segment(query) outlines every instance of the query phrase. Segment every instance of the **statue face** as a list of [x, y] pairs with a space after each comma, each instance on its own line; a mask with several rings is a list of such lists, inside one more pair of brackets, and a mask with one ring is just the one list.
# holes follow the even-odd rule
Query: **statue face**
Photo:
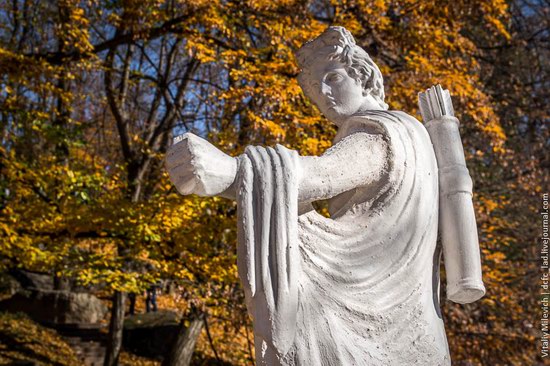
[[363, 95], [364, 91], [359, 81], [354, 79], [348, 75], [344, 64], [337, 60], [321, 60], [310, 67], [308, 74], [302, 76], [303, 82], [307, 83], [306, 94], [317, 106], [326, 117], [337, 124], [339, 124], [362, 108], [368, 101], [368, 96]]

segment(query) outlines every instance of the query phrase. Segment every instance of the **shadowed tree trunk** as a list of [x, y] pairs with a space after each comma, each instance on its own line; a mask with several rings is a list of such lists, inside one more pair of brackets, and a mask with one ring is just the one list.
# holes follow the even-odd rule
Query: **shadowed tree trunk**
[[184, 322], [182, 322], [180, 331], [169, 355], [162, 361], [162, 366], [186, 366], [190, 365], [196, 343], [204, 325], [204, 314], [193, 314], [190, 320], [190, 325], [186, 328]]
[[118, 365], [118, 360], [122, 343], [123, 326], [124, 322], [125, 298], [125, 292], [116, 291], [113, 297], [113, 302], [111, 312], [111, 316], [109, 330], [109, 338], [107, 344], [107, 348], [104, 361], [104, 366], [113, 366]]
[[[173, 26], [185, 21], [186, 16], [173, 18], [167, 27], [157, 30], [166, 36], [160, 36], [156, 47], [145, 39], [145, 44], [137, 41], [129, 41], [124, 44], [113, 44], [109, 48], [104, 60], [105, 68], [103, 78], [106, 99], [119, 136], [120, 157], [126, 170], [127, 186], [127, 200], [133, 204], [143, 201], [147, 189], [155, 185], [162, 173], [162, 164], [158, 160], [158, 156], [164, 152], [169, 144], [172, 130], [178, 121], [183, 123], [181, 111], [185, 110], [188, 86], [200, 63], [197, 59], [183, 55], [185, 42], [181, 39], [172, 39]], [[124, 294], [115, 293], [110, 328], [108, 351], [105, 360], [105, 366], [116, 365], [122, 341], [124, 314]], [[115, 37], [123, 37], [132, 31], [125, 26], [132, 23], [133, 12], [125, 10], [121, 16], [122, 21], [115, 32]], [[120, 243], [117, 249], [120, 256], [130, 260], [132, 255], [126, 252], [131, 243]], [[137, 73], [134, 69], [152, 68], [157, 71], [153, 74], [148, 74], [146, 79], [138, 80], [137, 76], [147, 73]], [[146, 81], [148, 90], [152, 82], [154, 86], [151, 92], [145, 93], [143, 88]], [[152, 102], [144, 102], [149, 96]], [[130, 21], [124, 22], [127, 17]]]

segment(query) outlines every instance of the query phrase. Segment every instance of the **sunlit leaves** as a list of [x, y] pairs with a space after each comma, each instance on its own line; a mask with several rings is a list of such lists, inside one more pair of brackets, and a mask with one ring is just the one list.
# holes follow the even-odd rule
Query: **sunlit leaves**
[[[0, 34], [0, 64], [3, 74], [0, 84], [1, 147], [0, 154], [0, 270], [18, 266], [68, 276], [84, 286], [96, 286], [106, 293], [115, 290], [138, 292], [162, 279], [173, 280], [183, 300], [170, 305], [184, 312], [190, 305], [212, 315], [212, 331], [221, 357], [237, 364], [249, 363], [250, 331], [236, 269], [236, 206], [228, 200], [178, 196], [164, 173], [162, 159], [173, 133], [193, 130], [229, 154], [239, 155], [247, 144], [284, 145], [306, 155], [319, 155], [329, 147], [336, 130], [302, 93], [295, 78], [299, 72], [293, 53], [305, 42], [321, 33], [329, 25], [345, 25], [379, 65], [385, 78], [387, 101], [391, 108], [417, 115], [417, 93], [439, 82], [452, 93], [470, 170], [475, 181], [476, 209], [488, 296], [477, 305], [444, 307], [454, 360], [475, 364], [499, 356], [504, 364], [530, 364], [532, 353], [517, 350], [517, 344], [532, 344], [532, 331], [522, 318], [526, 301], [520, 281], [533, 275], [524, 257], [524, 238], [534, 238], [525, 210], [526, 197], [544, 187], [534, 179], [538, 173], [534, 159], [512, 162], [510, 136], [517, 133], [514, 122], [502, 118], [501, 100], [484, 85], [486, 62], [478, 38], [490, 40], [491, 45], [511, 39], [508, 2], [498, 0], [472, 2], [399, 0], [307, 1], [291, 0], [211, 1], [63, 1], [55, 2], [6, 2], [0, 6], [7, 19]], [[122, 156], [120, 131], [106, 98], [104, 75], [109, 72], [114, 75], [113, 90], [126, 120], [132, 162]], [[164, 138], [151, 145], [147, 127], [161, 122], [179, 89], [185, 87], [175, 124], [159, 129]], [[508, 93], [526, 104], [531, 97], [505, 83], [492, 89]], [[150, 157], [147, 173], [131, 181], [129, 171]], [[198, 349], [213, 357], [207, 338], [201, 338]], [[145, 192], [137, 199], [129, 198], [137, 181]], [[113, 64], [106, 63], [108, 51], [113, 50]], [[538, 110], [535, 117], [543, 120], [548, 112]], [[12, 4], [29, 5], [27, 13]], [[124, 80], [124, 64], [129, 72]]]
[[21, 363], [46, 364], [45, 360], [49, 363], [66, 366], [74, 366], [80, 364], [74, 352], [55, 331], [46, 328], [39, 325], [23, 314], [11, 314], [3, 312], [0, 315], [0, 330], [3, 341], [0, 345], [0, 363], [5, 364]]

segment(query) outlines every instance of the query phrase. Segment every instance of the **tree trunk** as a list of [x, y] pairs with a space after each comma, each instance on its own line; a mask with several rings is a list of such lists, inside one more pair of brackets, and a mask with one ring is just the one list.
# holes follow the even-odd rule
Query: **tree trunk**
[[104, 361], [104, 366], [117, 366], [122, 343], [125, 303], [125, 292], [116, 291], [113, 296], [113, 302], [111, 312], [108, 343]]
[[162, 361], [162, 366], [186, 366], [190, 365], [195, 346], [204, 324], [204, 316], [202, 315], [193, 315], [190, 321], [189, 327], [186, 328], [183, 321], [182, 322], [181, 329], [169, 355]]

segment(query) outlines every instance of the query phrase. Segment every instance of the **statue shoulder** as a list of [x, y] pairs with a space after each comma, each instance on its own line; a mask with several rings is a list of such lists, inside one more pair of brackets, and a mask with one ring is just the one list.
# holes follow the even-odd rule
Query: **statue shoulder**
[[381, 120], [369, 115], [362, 114], [360, 115], [355, 115], [347, 119], [344, 123], [339, 129], [334, 141], [335, 143], [338, 142], [345, 137], [351, 135], [355, 133], [362, 132], [374, 135], [387, 135], [387, 131], [384, 124]]
[[357, 113], [352, 116], [345, 122], [343, 130], [348, 134], [359, 131], [370, 130], [378, 131], [379, 134], [388, 123], [400, 123], [421, 125], [421, 123], [414, 117], [402, 111], [386, 110], [371, 110], [367, 111], [364, 111]]
[[408, 122], [417, 124], [422, 125], [422, 123], [415, 117], [403, 111], [387, 111], [387, 112], [400, 119]]
[[425, 127], [419, 120], [403, 111], [387, 110], [371, 110], [358, 113], [350, 117], [345, 123], [342, 129], [338, 131], [337, 140], [356, 132], [366, 132], [372, 134], [381, 134], [390, 139], [390, 130], [394, 130], [405, 129], [409, 131], [414, 131], [414, 135], [420, 134], [421, 135], [427, 134]]

